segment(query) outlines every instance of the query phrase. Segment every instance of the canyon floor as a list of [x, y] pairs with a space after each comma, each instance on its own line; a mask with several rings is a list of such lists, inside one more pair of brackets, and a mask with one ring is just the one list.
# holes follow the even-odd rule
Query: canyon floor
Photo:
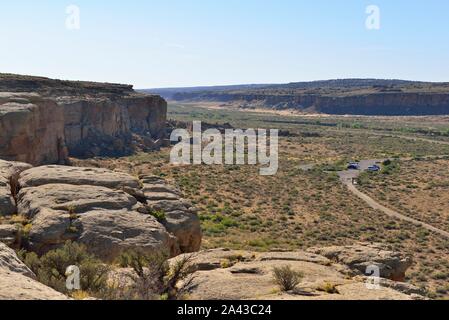
[[258, 174], [258, 168], [251, 166], [208, 166], [204, 165], [174, 166], [168, 163], [170, 148], [162, 148], [159, 152], [138, 154], [117, 159], [101, 158], [74, 161], [77, 165], [100, 167], [124, 171], [134, 175], [149, 174], [161, 176], [178, 186], [185, 196], [198, 208], [203, 232], [202, 249], [223, 248], [261, 252], [276, 250], [294, 250], [333, 245], [346, 245], [361, 241], [381, 243], [394, 250], [413, 255], [415, 261], [407, 274], [407, 281], [426, 290], [430, 298], [449, 298], [449, 238], [412, 223], [389, 216], [372, 208], [354, 194], [340, 181], [337, 172], [346, 168], [347, 162], [365, 159], [396, 159], [380, 173], [363, 173], [359, 178], [358, 188], [383, 205], [410, 217], [448, 231], [449, 205], [445, 198], [449, 192], [449, 184], [445, 176], [449, 165], [449, 138], [447, 134], [447, 117], [378, 117], [306, 116], [226, 109], [170, 103], [168, 119], [185, 122], [198, 120], [217, 125], [230, 124], [235, 128], [276, 128], [284, 132], [280, 138], [280, 163], [277, 175], [264, 177]]

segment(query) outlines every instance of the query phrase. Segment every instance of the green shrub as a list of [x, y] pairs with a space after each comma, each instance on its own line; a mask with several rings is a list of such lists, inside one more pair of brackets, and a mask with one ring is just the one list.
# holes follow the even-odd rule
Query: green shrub
[[150, 214], [158, 220], [156, 221], [163, 222], [166, 220], [166, 213], [162, 210], [154, 210], [150, 211]]

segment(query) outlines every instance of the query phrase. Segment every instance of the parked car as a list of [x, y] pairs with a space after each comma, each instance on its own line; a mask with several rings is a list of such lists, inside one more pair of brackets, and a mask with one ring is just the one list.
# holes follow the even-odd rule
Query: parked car
[[349, 162], [347, 169], [350, 170], [358, 170], [360, 169], [360, 165], [358, 163], [352, 162], [350, 164]]
[[381, 170], [380, 166], [376, 165], [375, 165], [368, 167], [367, 171], [373, 172], [377, 172]]

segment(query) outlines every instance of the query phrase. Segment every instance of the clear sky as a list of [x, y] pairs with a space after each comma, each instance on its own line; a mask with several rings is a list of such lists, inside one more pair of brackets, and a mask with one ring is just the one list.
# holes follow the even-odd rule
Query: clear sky
[[[40, 75], [55, 78], [129, 83], [141, 88], [254, 83], [275, 83], [349, 77], [393, 78], [434, 81], [449, 81], [449, 1], [443, 0], [268, 0], [76, 0], [5, 1], [0, 2], [0, 72]], [[73, 4], [80, 8], [80, 30], [71, 30], [66, 27], [66, 7]], [[368, 5], [377, 5], [380, 10], [380, 30], [370, 30], [365, 27]]]

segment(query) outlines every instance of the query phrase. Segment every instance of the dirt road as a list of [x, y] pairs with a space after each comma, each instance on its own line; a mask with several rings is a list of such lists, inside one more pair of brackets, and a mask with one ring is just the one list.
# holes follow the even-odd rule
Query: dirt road
[[[373, 209], [378, 210], [391, 217], [409, 222], [433, 232], [437, 233], [445, 237], [449, 238], [449, 232], [442, 230], [431, 225], [412, 218], [404, 215], [400, 213], [386, 207], [382, 205], [372, 198], [359, 190], [356, 187], [353, 183], [353, 178], [357, 178], [361, 171], [362, 170], [347, 170], [339, 173], [340, 179], [348, 188], [351, 192], [364, 201]], [[381, 160], [365, 160], [361, 162], [361, 169], [379, 162]]]

